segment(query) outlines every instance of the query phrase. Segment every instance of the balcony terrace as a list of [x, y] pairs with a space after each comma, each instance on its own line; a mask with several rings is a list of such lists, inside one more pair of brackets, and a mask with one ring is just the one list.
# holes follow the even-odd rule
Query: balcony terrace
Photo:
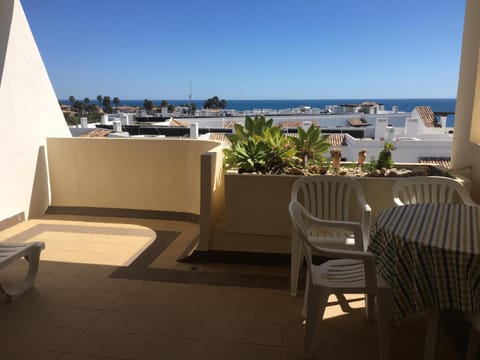
[[[209, 251], [214, 226], [222, 217], [224, 207], [224, 186], [219, 143], [211, 141], [136, 139], [71, 139], [19, 0], [0, 1], [0, 105], [5, 123], [0, 133], [2, 176], [0, 218], [0, 241], [44, 241], [47, 247], [42, 253], [39, 273], [33, 289], [11, 303], [0, 301], [0, 357], [7, 360], [34, 359], [98, 360], [103, 359], [301, 359], [304, 327], [301, 315], [303, 296], [291, 297], [288, 290], [289, 266], [206, 262], [177, 262], [196, 246], [199, 251]], [[480, 156], [479, 85], [480, 1], [467, 0], [452, 156], [453, 167], [467, 170], [473, 199], [480, 203]], [[362, 309], [345, 315], [332, 298], [315, 354], [317, 358], [377, 359], [376, 324], [365, 320]], [[391, 359], [421, 359], [424, 350], [425, 316], [420, 314], [406, 318], [398, 327], [392, 327]], [[461, 359], [469, 329], [454, 315], [447, 314], [437, 341], [437, 359]], [[26, 264], [20, 261], [0, 272], [1, 282], [10, 282], [24, 274]], [[350, 298], [352, 305], [363, 308], [362, 295]]]
[[[199, 224], [183, 221], [108, 216], [60, 214], [56, 211], [49, 211], [44, 216], [21, 223], [0, 232], [0, 241], [42, 241], [46, 243], [35, 288], [11, 303], [0, 302], [0, 351], [5, 359], [232, 359], [301, 359], [304, 327], [301, 315], [303, 296], [291, 297], [288, 290], [289, 266], [248, 265], [213, 263], [197, 264], [177, 262], [188, 250], [199, 234]], [[345, 359], [375, 359], [377, 355], [376, 323], [365, 320], [363, 309], [349, 313], [343, 313], [332, 297], [325, 318], [325, 328], [319, 339], [316, 353], [318, 357]], [[420, 359], [423, 353], [425, 322], [423, 315], [410, 317], [392, 330], [391, 359]], [[457, 352], [445, 332], [440, 330], [437, 348], [438, 359], [457, 359]], [[24, 274], [26, 264], [22, 261], [0, 273], [0, 280], [10, 281]], [[352, 307], [363, 308], [363, 295], [350, 298]]]

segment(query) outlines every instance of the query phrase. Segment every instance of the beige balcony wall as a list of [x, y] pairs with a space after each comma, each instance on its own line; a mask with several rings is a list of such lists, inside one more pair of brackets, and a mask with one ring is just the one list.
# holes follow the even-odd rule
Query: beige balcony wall
[[210, 242], [212, 237], [212, 229], [224, 216], [225, 209], [224, 190], [224, 181], [223, 158], [222, 147], [218, 147], [202, 155], [201, 164], [201, 201], [200, 224], [200, 240], [196, 250], [208, 250], [210, 246]]
[[176, 212], [200, 215], [200, 160], [202, 154], [218, 147], [219, 143], [212, 141], [181, 139], [117, 139], [95, 138], [49, 138], [47, 142], [49, 167], [52, 192], [52, 206], [67, 206], [132, 209]]

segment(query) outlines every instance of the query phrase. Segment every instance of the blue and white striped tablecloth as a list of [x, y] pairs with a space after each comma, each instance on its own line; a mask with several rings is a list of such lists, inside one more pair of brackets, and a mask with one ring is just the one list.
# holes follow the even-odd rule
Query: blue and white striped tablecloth
[[400, 206], [382, 211], [372, 226], [369, 250], [376, 256], [377, 270], [393, 288], [394, 298], [394, 320], [398, 320], [411, 313], [420, 312], [432, 307], [441, 310], [453, 309], [464, 312], [480, 310], [480, 208], [457, 204], [439, 204], [431, 203]]

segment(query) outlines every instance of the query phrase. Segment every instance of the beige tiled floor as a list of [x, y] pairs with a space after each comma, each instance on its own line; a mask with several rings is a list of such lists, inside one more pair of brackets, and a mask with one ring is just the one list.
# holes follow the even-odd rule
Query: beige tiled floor
[[[20, 241], [39, 240], [47, 242], [35, 288], [12, 303], [0, 302], [0, 359], [98, 360], [103, 359], [271, 359], [279, 360], [300, 359], [304, 329], [301, 316], [302, 296], [291, 297], [287, 290], [124, 279], [109, 276], [120, 266], [125, 266], [152, 241], [152, 229], [179, 232], [177, 239], [149, 266], [156, 268], [191, 271], [193, 264], [180, 264], [175, 261], [198, 235], [198, 225], [175, 221], [79, 217], [71, 216], [60, 218], [50, 216], [0, 232], [0, 241]], [[345, 315], [333, 302], [328, 308], [318, 342], [316, 357], [338, 359], [377, 359], [376, 323], [365, 320], [362, 309], [363, 301], [354, 295], [351, 302], [358, 310]], [[392, 329], [392, 359], [421, 359], [424, 339], [424, 318], [420, 315], [408, 319]], [[209, 264], [195, 265], [196, 271], [227, 273], [264, 274], [288, 277], [288, 268], [276, 267]], [[437, 359], [457, 359], [453, 349], [445, 335], [441, 332], [437, 351]], [[0, 281], [12, 281], [22, 275], [26, 267], [22, 261], [0, 272]], [[41, 226], [43, 231], [34, 231], [30, 229]]]

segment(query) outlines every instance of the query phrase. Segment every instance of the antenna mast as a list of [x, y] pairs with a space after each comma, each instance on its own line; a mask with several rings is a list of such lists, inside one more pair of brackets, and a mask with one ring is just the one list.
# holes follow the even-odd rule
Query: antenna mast
[[190, 84], [189, 99], [189, 104], [191, 108], [192, 101], [191, 103], [192, 95], [192, 82], [190, 79]]

